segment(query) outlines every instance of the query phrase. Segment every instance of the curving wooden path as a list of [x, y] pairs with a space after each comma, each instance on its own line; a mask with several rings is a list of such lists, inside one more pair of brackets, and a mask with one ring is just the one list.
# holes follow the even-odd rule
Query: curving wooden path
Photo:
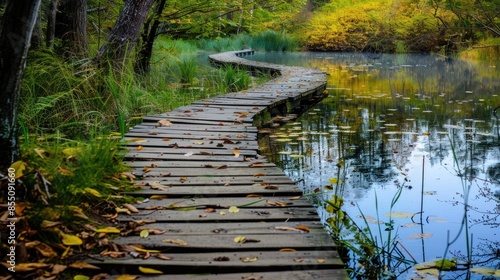
[[[249, 50], [210, 55], [209, 60], [216, 65], [236, 65], [255, 72], [266, 72], [277, 77], [268, 82], [248, 90], [218, 96], [198, 101], [167, 113], [147, 117], [126, 135], [128, 153], [125, 160], [131, 167], [140, 191], [129, 194], [146, 198], [143, 203], [135, 205], [139, 213], [119, 214], [118, 221], [126, 226], [130, 234], [112, 240], [109, 252], [92, 257], [90, 262], [115, 274], [126, 274], [142, 275], [140, 279], [270, 279], [348, 279], [335, 244], [322, 226], [314, 207], [307, 201], [294, 183], [277, 167], [258, 154], [258, 128], [288, 118], [290, 114], [301, 110], [323, 97], [326, 84], [326, 74], [316, 70], [263, 63], [243, 59], [241, 56], [252, 54]], [[155, 277], [144, 273], [144, 268], [158, 270], [164, 273]], [[145, 228], [150, 233], [146, 238], [139, 235]]]

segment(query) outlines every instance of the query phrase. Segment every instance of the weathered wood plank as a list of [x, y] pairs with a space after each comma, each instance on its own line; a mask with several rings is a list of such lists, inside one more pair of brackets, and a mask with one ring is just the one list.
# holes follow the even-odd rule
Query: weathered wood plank
[[204, 209], [211, 208], [215, 210], [220, 209], [224, 211], [223, 209], [227, 209], [232, 206], [236, 206], [242, 208], [262, 208], [291, 207], [310, 207], [311, 205], [309, 201], [303, 198], [299, 198], [298, 196], [277, 196], [273, 197], [223, 197], [209, 198], [205, 197], [183, 198], [165, 198], [160, 200], [152, 199], [139, 204], [135, 204], [135, 208], [148, 210], [157, 209], [178, 207], [196, 207], [199, 209]]
[[138, 183], [146, 183], [152, 181], [156, 181], [162, 184], [173, 186], [191, 186], [195, 185], [202, 186], [210, 186], [212, 185], [219, 186], [223, 185], [227, 183], [231, 186], [247, 185], [248, 186], [256, 185], [259, 186], [267, 184], [276, 185], [280, 186], [283, 185], [289, 185], [296, 186], [294, 182], [287, 176], [283, 174], [284, 175], [278, 176], [254, 176], [212, 177], [199, 177], [185, 178], [188, 180], [182, 180], [178, 177], [174, 177], [152, 178], [148, 178], [141, 180], [135, 181]]
[[118, 221], [123, 222], [148, 219], [149, 220], [155, 220], [158, 222], [181, 222], [194, 221], [199, 223], [210, 222], [227, 222], [234, 221], [239, 222], [246, 221], [244, 222], [278, 221], [282, 222], [289, 221], [318, 221], [319, 218], [315, 208], [290, 208], [286, 208], [242, 209], [237, 213], [233, 213], [225, 212], [225, 214], [217, 213], [207, 213], [201, 209], [197, 209], [188, 211], [166, 210], [152, 210], [145, 213], [126, 215], [122, 215], [117, 218]]
[[[167, 197], [183, 197], [183, 198], [196, 196], [215, 197], [233, 197], [237, 196], [241, 197], [245, 197], [249, 195], [282, 196], [299, 196], [303, 193], [294, 185], [279, 186], [279, 189], [267, 189], [263, 186], [231, 185], [232, 181], [230, 180], [225, 184], [222, 179], [218, 185], [208, 186], [196, 186], [194, 189], [189, 186], [168, 186], [167, 191], [161, 191], [153, 189], [144, 189], [134, 192], [123, 192], [125, 194], [144, 197], [148, 197], [154, 195], [164, 195]], [[177, 183], [182, 182], [178, 178]]]
[[[182, 168], [151, 168], [147, 174], [144, 174], [144, 177], [150, 177], [161, 176], [161, 174], [168, 174], [172, 177], [179, 177], [206, 176], [215, 177], [254, 176], [256, 177], [261, 176], [278, 176], [283, 175], [283, 171], [279, 167], [260, 168], [257, 170], [250, 168], [220, 168], [225, 166], [220, 164], [215, 166], [209, 166], [201, 168], [192, 168], [188, 169]], [[143, 173], [142, 168], [137, 168], [132, 171], [135, 172]]]
[[[221, 162], [192, 161], [151, 161], [153, 160], [145, 161], [139, 161], [137, 160], [132, 162], [127, 162], [127, 165], [133, 168], [137, 168], [150, 167], [155, 166], [159, 168], [169, 167], [178, 168], [204, 167], [208, 164], [210, 164], [215, 167], [222, 165]], [[248, 162], [244, 161], [245, 162], [229, 162], [225, 163], [229, 168], [236, 167], [248, 167], [257, 170], [263, 167], [273, 167], [277, 166], [273, 163], [265, 162], [256, 162], [260, 165], [252, 165], [252, 162]]]
[[231, 156], [236, 157], [235, 150], [242, 157], [246, 156], [249, 157], [256, 157], [258, 154], [256, 150], [248, 149], [227, 149], [221, 148], [199, 147], [184, 148], [174, 147], [167, 147], [155, 146], [151, 147], [139, 145], [137, 146], [124, 146], [132, 153], [150, 153], [163, 154], [178, 155], [182, 155], [186, 157], [190, 157], [194, 155], [223, 156]]

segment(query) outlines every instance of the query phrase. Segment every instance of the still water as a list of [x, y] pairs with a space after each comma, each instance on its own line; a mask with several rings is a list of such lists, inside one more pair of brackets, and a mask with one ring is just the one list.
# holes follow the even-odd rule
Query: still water
[[[484, 279], [500, 268], [500, 118], [500, 108], [494, 115], [494, 109], [500, 105], [500, 64], [477, 64], [430, 55], [384, 55], [370, 56], [353, 53], [259, 53], [249, 58], [255, 60], [320, 69], [328, 73], [328, 97], [293, 122], [275, 129], [260, 141], [264, 153], [302, 187], [305, 193], [316, 203], [327, 228], [339, 230], [340, 239], [354, 245], [348, 255], [352, 278], [366, 279], [369, 267], [377, 266], [366, 252], [371, 248], [359, 240], [359, 234], [352, 232], [353, 224], [360, 228], [380, 248], [374, 252], [385, 256], [375, 261], [380, 269], [377, 278], [418, 279]], [[444, 259], [454, 262], [453, 271], [437, 272], [435, 259]], [[427, 269], [415, 269], [414, 265], [426, 262]], [[336, 211], [334, 206], [340, 205], [343, 212]]]

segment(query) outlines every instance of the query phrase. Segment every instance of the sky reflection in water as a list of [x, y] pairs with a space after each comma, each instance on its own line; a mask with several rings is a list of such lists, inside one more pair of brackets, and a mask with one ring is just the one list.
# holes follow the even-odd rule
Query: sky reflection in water
[[[426, 55], [383, 55], [375, 57], [351, 53], [261, 53], [249, 58], [256, 60], [321, 69], [328, 73], [329, 97], [294, 122], [278, 129], [271, 137], [263, 139], [264, 153], [273, 161], [280, 165], [293, 180], [305, 180], [300, 184], [306, 193], [322, 192], [321, 199], [331, 199], [332, 192], [323, 187], [330, 184], [330, 178], [340, 178], [345, 202], [344, 209], [361, 227], [365, 226], [357, 207], [358, 205], [365, 215], [374, 217], [370, 226], [377, 233], [377, 211], [379, 221], [386, 222], [390, 219], [383, 215], [390, 211], [390, 203], [398, 187], [403, 187], [403, 192], [392, 211], [412, 213], [414, 218], [395, 218], [395, 230], [399, 240], [412, 255], [406, 254], [406, 258], [414, 258], [419, 262], [442, 258], [460, 257], [467, 254], [465, 230], [462, 226], [464, 214], [464, 203], [468, 203], [469, 240], [473, 248], [472, 255], [490, 254], [484, 258], [474, 257], [473, 262], [493, 257], [500, 244], [500, 202], [500, 121], [492, 115], [493, 108], [500, 105], [500, 70], [494, 65], [476, 65], [460, 60], [446, 60], [442, 57]], [[446, 274], [454, 279], [481, 279], [480, 275], [467, 276], [463, 271]], [[483, 265], [489, 267], [499, 265], [499, 256], [496, 260]], [[457, 239], [446, 252], [447, 239]], [[425, 234], [426, 238], [410, 238], [419, 234]], [[323, 211], [321, 215], [326, 219], [330, 214]], [[401, 279], [414, 275], [411, 271]], [[378, 212], [375, 204], [378, 199]]]

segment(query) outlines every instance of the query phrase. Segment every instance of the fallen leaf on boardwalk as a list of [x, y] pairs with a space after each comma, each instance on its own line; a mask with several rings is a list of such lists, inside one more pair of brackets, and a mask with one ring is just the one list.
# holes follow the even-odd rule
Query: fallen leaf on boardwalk
[[139, 210], [134, 206], [130, 204], [126, 203], [121, 205], [126, 208], [132, 212], [133, 213], [139, 213]]
[[252, 162], [251, 167], [264, 167], [264, 164], [262, 163], [253, 163]]
[[185, 154], [184, 155], [184, 156], [188, 156], [188, 157], [193, 155], [195, 153], [192, 151], [190, 151]]
[[229, 183], [225, 183], [224, 186], [225, 187], [229, 187], [231, 185]]
[[158, 123], [160, 126], [171, 126], [172, 124], [172, 122], [166, 119], [162, 120], [159, 120]]
[[169, 187], [161, 184], [158, 182], [148, 182], [147, 185], [148, 185], [153, 189], [165, 191], [168, 191]]
[[325, 263], [326, 260], [324, 259], [317, 259], [317, 262], [320, 263]]
[[283, 248], [278, 251], [280, 252], [296, 252], [296, 250], [291, 248]]
[[164, 137], [163, 139], [162, 137], [162, 141], [169, 141], [172, 139], [168, 137]]
[[238, 236], [233, 239], [235, 243], [244, 243], [246, 239], [244, 236]]
[[160, 253], [159, 253], [155, 255], [156, 258], [164, 260], [171, 260], [174, 258], [172, 257], [171, 257], [164, 255]]
[[143, 170], [146, 174], [147, 173], [151, 171], [149, 167], [148, 168], [147, 166], [143, 168]]
[[157, 221], [153, 219], [149, 219], [151, 220], [136, 220], [132, 222], [138, 226], [140, 226], [150, 223], [154, 223]]
[[135, 251], [145, 253], [160, 253], [160, 251], [159, 250], [155, 250], [145, 249], [137, 247], [132, 246]]
[[203, 151], [198, 152], [202, 155], [211, 155], [214, 153]]
[[294, 228], [285, 226], [277, 226], [274, 228], [278, 230], [289, 231], [295, 231], [299, 232], [302, 230]]
[[266, 176], [265, 173], [259, 172], [260, 173], [256, 173], [252, 176], [257, 177], [262, 176]]
[[89, 264], [85, 262], [79, 261], [77, 261], [73, 263], [68, 265], [68, 267], [79, 269], [92, 269], [96, 270], [100, 269], [100, 268], [91, 264]]
[[228, 214], [224, 211], [220, 211], [219, 214], [221, 215], [225, 215]]
[[143, 149], [143, 146], [141, 145], [137, 147], [137, 148], [135, 149], [139, 151]]
[[205, 214], [201, 214], [200, 213], [199, 218], [204, 218], [208, 216]]
[[276, 186], [268, 185], [270, 186], [266, 186], [265, 189], [267, 189], [278, 190], [279, 188], [280, 187]]
[[180, 177], [180, 181], [183, 182], [188, 180], [188, 178], [186, 177]]
[[243, 257], [239, 259], [243, 262], [254, 262], [258, 260], [258, 257], [254, 256], [255, 257]]
[[141, 266], [139, 266], [139, 271], [143, 272], [141, 273], [150, 274], [163, 274], [163, 272], [155, 269], [143, 267]]
[[128, 142], [143, 143], [148, 142], [148, 140], [143, 138], [134, 138], [127, 141], [130, 141]]
[[149, 235], [149, 230], [145, 229], [141, 231], [139, 235], [141, 238], [147, 238]]
[[163, 240], [162, 241], [162, 242], [169, 243], [182, 246], [187, 246], [188, 244], [188, 243], [180, 239], [165, 239]]
[[296, 262], [303, 262], [304, 259], [302, 258], [294, 258], [293, 261]]
[[210, 213], [216, 212], [216, 209], [212, 208], [207, 208], [203, 211], [205, 212]]
[[239, 120], [236, 120], [232, 123], [237, 124], [243, 124], [243, 122]]
[[153, 195], [148, 198], [152, 199], [156, 199], [158, 200], [167, 198], [167, 196], [165, 195]]
[[106, 228], [96, 229], [95, 232], [100, 233], [119, 233], [121, 232], [120, 229], [113, 227], [108, 227]]
[[225, 169], [229, 167], [226, 165], [222, 165], [216, 168], [217, 169]]
[[301, 196], [297, 196], [289, 198], [289, 200], [297, 200], [301, 199]]
[[247, 198], [254, 197], [263, 197], [263, 195], [257, 194], [250, 194], [246, 196]]
[[135, 280], [139, 277], [138, 276], [134, 276], [126, 274], [122, 274], [124, 275], [121, 275], [114, 279], [117, 280]]
[[213, 165], [209, 164], [205, 164], [207, 165], [204, 165], [204, 167], [209, 168], [213, 168]]
[[63, 244], [67, 246], [78, 246], [82, 244], [83, 242], [79, 237], [75, 235], [63, 234], [62, 241]]
[[240, 156], [240, 152], [238, 150], [234, 150], [233, 153], [235, 156], [235, 157], [239, 157]]
[[239, 208], [235, 206], [231, 206], [228, 211], [231, 213], [237, 213], [241, 210]]
[[296, 229], [302, 230], [303, 231], [310, 232], [310, 230], [307, 226], [303, 225], [298, 225], [300, 226], [296, 226]]

